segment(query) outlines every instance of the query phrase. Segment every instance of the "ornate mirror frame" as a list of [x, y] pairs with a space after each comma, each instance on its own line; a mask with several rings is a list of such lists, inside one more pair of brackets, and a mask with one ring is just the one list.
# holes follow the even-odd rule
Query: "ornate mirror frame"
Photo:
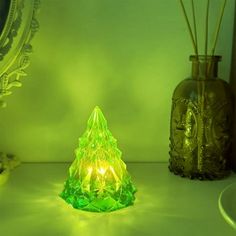
[[[20, 78], [27, 75], [25, 70], [30, 64], [29, 56], [32, 52], [32, 48], [31, 41], [35, 34], [39, 28], [39, 24], [36, 18], [40, 3], [40, 0], [0, 0], [0, 71], [0, 108], [6, 106], [6, 102], [2, 98], [12, 93], [11, 89], [14, 87], [20, 87], [21, 83]], [[8, 178], [11, 169], [20, 164], [20, 161], [12, 155], [6, 154], [0, 152], [0, 185], [6, 182]]]
[[[12, 87], [20, 87], [22, 83], [20, 82], [21, 77], [27, 75], [25, 70], [30, 64], [29, 56], [32, 52], [32, 48], [31, 41], [35, 34], [39, 28], [39, 24], [36, 18], [40, 4], [40, 0], [0, 0], [5, 2], [6, 5], [9, 4], [9, 8], [5, 22], [4, 26], [2, 26], [2, 31], [0, 37], [0, 107], [6, 106], [6, 103], [2, 100], [4, 96], [10, 95]], [[1, 23], [1, 17], [0, 19], [0, 25]]]

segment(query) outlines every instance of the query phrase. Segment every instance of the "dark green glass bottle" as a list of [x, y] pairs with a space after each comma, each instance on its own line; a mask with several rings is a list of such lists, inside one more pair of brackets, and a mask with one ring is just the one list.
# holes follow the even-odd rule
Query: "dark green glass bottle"
[[170, 129], [170, 150], [169, 169], [174, 173], [185, 177], [203, 179], [219, 179], [227, 176], [230, 172], [230, 168], [229, 163], [231, 152], [232, 134], [231, 136], [233, 113], [232, 94], [229, 86], [225, 81], [218, 78], [218, 63], [222, 58], [219, 56], [189, 56], [192, 63], [192, 74], [191, 78], [183, 80], [175, 89], [172, 99], [172, 105]]

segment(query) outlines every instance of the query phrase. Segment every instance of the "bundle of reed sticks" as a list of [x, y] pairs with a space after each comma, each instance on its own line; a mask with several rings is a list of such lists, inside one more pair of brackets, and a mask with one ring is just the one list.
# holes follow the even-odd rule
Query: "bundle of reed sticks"
[[[191, 0], [191, 4], [193, 21], [193, 31], [186, 11], [186, 9], [184, 5], [183, 0], [180, 0], [180, 4], [182, 8], [184, 15], [188, 28], [192, 42], [195, 54], [198, 58], [199, 53], [198, 48], [197, 26], [195, 11], [195, 9], [194, 0]], [[213, 45], [210, 54], [212, 56], [214, 56], [217, 42], [218, 40], [220, 29], [224, 13], [227, 0], [223, 0], [222, 5], [220, 12], [220, 14], [217, 25], [214, 38]], [[210, 0], [206, 0], [206, 7], [205, 26], [205, 51], [204, 53], [207, 58], [208, 55], [208, 42], [209, 26], [208, 28], [209, 22], [209, 16]]]
[[[199, 108], [199, 112], [197, 116], [198, 122], [198, 165], [198, 170], [201, 172], [203, 168], [204, 151], [202, 147], [204, 146], [205, 142], [205, 121], [204, 123], [205, 115], [205, 102], [206, 104], [205, 95], [206, 91], [205, 86], [205, 80], [197, 79], [197, 103]], [[180, 0], [180, 2], [185, 18], [188, 28], [193, 45], [194, 50], [196, 58], [199, 59], [198, 43], [197, 32], [197, 25], [195, 13], [195, 9], [194, 0], [191, 0], [191, 4], [193, 21], [193, 31], [183, 2], [183, 0]], [[217, 42], [224, 13], [225, 8], [227, 0], [223, 0], [222, 6], [220, 10], [220, 15], [218, 21], [214, 38], [213, 46], [210, 53], [210, 56], [214, 57]], [[210, 0], [206, 0], [206, 5], [205, 28], [205, 50], [204, 54], [207, 60], [208, 54], [208, 32], [209, 16]], [[207, 78], [207, 75], [210, 70], [212, 65], [211, 59], [209, 63], [206, 62], [205, 70], [205, 74]]]

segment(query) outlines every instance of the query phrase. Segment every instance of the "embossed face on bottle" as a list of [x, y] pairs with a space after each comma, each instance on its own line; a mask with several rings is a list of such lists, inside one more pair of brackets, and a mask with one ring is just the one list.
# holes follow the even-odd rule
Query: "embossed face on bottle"
[[177, 152], [183, 154], [181, 155], [186, 155], [189, 151], [193, 151], [196, 146], [197, 125], [196, 114], [196, 108], [194, 104], [190, 100], [184, 99], [177, 99], [174, 103], [172, 114], [174, 118], [172, 121], [172, 137], [174, 137], [174, 147]]
[[183, 139], [185, 128], [185, 114], [184, 110], [182, 106], [177, 106], [177, 104], [174, 104], [174, 107], [172, 113], [174, 118], [172, 121], [172, 136], [175, 138], [173, 139], [175, 148], [181, 150], [183, 146]]

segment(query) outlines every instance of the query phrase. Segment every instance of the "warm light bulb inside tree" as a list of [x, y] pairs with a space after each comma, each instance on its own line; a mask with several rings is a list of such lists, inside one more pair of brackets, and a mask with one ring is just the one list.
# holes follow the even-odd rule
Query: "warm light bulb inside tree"
[[136, 190], [126, 169], [126, 165], [121, 158], [121, 152], [117, 147], [117, 143], [111, 133], [108, 129], [106, 120], [100, 109], [96, 107], [88, 121], [87, 128], [84, 134], [79, 140], [79, 146], [76, 150], [76, 157], [69, 170], [69, 176], [65, 184], [64, 189], [60, 196], [75, 208], [90, 211], [103, 212], [116, 210], [133, 204], [135, 199], [134, 194]]

